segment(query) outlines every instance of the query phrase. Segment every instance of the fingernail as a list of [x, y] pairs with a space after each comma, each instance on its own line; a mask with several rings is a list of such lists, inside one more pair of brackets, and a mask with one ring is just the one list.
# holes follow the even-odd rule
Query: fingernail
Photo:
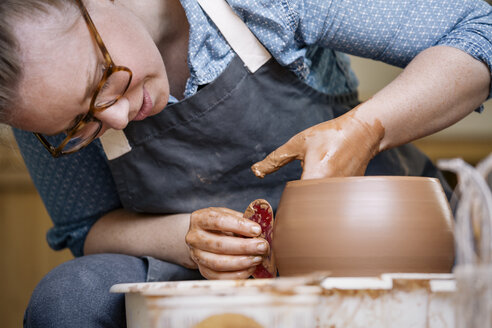
[[253, 262], [256, 263], [260, 263], [262, 261], [262, 257], [257, 256], [253, 258]]
[[263, 242], [261, 244], [260, 242], [257, 246], [257, 249], [260, 251], [266, 251], [267, 249], [267, 244]]
[[256, 234], [260, 234], [261, 232], [261, 227], [260, 227], [256, 225], [251, 227], [251, 232]]

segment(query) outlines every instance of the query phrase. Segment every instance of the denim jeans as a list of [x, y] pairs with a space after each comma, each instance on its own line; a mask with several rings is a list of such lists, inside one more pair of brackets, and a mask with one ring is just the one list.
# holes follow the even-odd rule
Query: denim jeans
[[24, 327], [41, 327], [45, 328], [56, 327], [70, 328], [75, 327], [126, 327], [124, 294], [113, 294], [108, 292], [111, 286], [118, 283], [203, 279], [199, 272], [149, 257], [140, 258], [118, 254], [98, 254], [80, 257], [62, 264], [51, 271], [41, 280], [33, 292], [24, 316]]

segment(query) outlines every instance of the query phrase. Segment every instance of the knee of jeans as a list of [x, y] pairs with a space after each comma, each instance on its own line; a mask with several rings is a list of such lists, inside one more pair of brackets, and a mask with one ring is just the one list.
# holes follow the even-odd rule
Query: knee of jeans
[[140, 259], [131, 256], [112, 254], [100, 254], [81, 257], [62, 264], [51, 271], [41, 280], [33, 292], [25, 314], [24, 327], [49, 327], [53, 326], [60, 327], [64, 326], [68, 327], [99, 326], [104, 327], [121, 326], [125, 319], [124, 306], [124, 295], [108, 293], [110, 288], [114, 284], [126, 282], [141, 282], [146, 280], [146, 264]]

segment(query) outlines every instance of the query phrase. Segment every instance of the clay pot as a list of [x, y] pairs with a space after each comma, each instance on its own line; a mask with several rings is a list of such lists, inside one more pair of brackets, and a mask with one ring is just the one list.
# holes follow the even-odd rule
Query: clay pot
[[355, 177], [302, 180], [288, 182], [282, 195], [277, 212], [273, 235], [273, 249], [280, 276], [289, 276], [309, 273], [315, 271], [330, 271], [333, 276], [373, 276], [385, 273], [451, 273], [454, 258], [453, 218], [450, 207], [440, 183], [437, 179], [421, 177], [372, 176], [374, 177]]

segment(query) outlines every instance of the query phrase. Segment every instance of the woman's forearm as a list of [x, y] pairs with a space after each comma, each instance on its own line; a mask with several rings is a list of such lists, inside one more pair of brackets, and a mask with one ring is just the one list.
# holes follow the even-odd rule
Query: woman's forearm
[[84, 254], [107, 253], [119, 253], [136, 256], [150, 256], [190, 268], [196, 268], [196, 264], [191, 259], [189, 254], [188, 247], [185, 242], [185, 235], [189, 228], [190, 214], [163, 215], [147, 215], [129, 212], [123, 209], [119, 209], [109, 213], [96, 222], [91, 229], [85, 241], [84, 248]]
[[379, 147], [380, 151], [412, 141], [443, 129], [455, 123], [480, 106], [487, 97], [490, 90], [490, 72], [486, 65], [458, 49], [442, 46], [438, 46], [426, 50], [419, 54], [404, 70], [396, 79], [367, 101], [358, 107], [355, 114], [357, 118], [372, 125], [377, 121], [384, 127], [384, 136], [380, 142]]

